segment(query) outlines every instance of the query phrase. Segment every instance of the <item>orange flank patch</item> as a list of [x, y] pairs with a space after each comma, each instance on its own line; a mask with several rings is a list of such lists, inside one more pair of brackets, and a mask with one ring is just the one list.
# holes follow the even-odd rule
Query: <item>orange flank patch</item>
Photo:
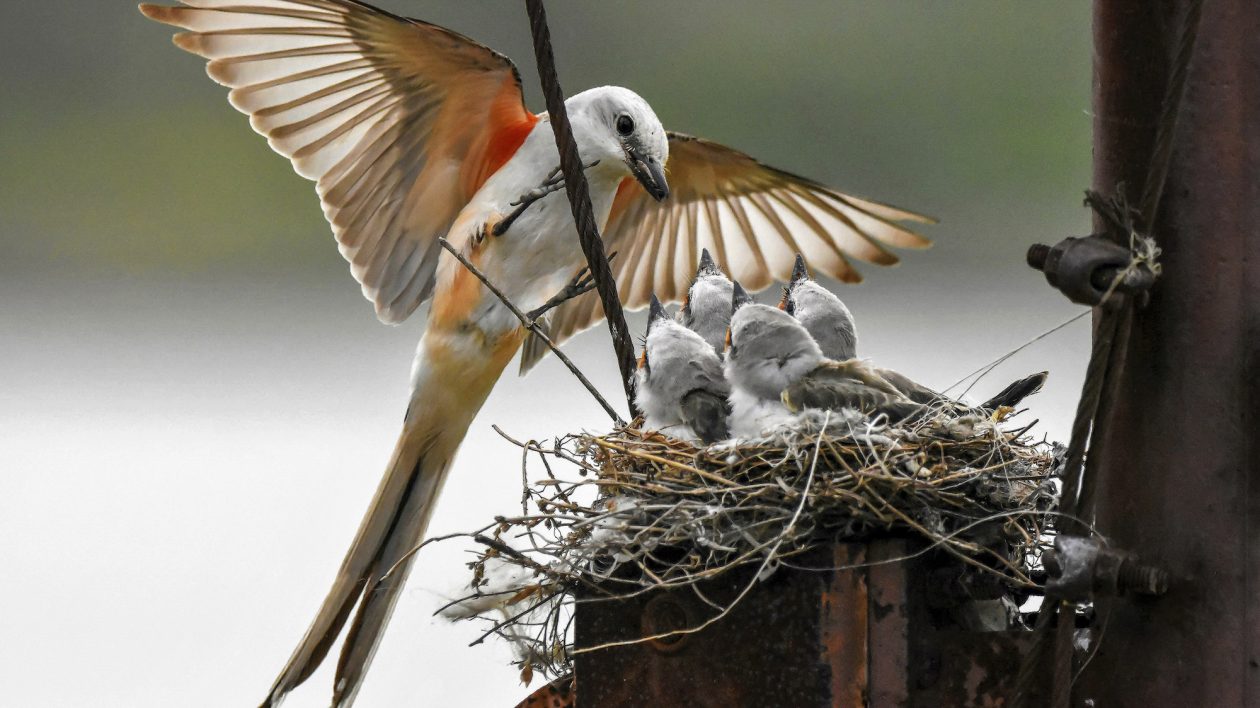
[[[449, 287], [439, 287], [435, 289], [429, 321], [429, 326], [441, 329], [454, 329], [465, 323], [480, 300], [479, 290], [481, 283], [473, 274], [461, 265], [456, 264]], [[477, 254], [473, 253], [471, 259], [477, 266]]]
[[537, 115], [524, 110], [520, 102], [519, 90], [514, 78], [509, 76], [491, 103], [484, 129], [470, 147], [469, 156], [462, 169], [461, 184], [469, 198], [515, 154], [540, 119]]

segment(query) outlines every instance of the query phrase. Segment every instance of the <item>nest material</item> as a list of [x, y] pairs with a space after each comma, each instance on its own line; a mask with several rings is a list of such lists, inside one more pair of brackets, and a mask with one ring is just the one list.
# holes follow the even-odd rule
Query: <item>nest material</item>
[[[1013, 589], [1037, 590], [1030, 576], [1051, 529], [1058, 486], [1055, 480], [1057, 446], [1028, 439], [1026, 430], [1006, 431], [995, 420], [972, 416], [937, 419], [906, 428], [875, 425], [862, 416], [828, 413], [804, 419], [805, 425], [757, 440], [704, 448], [631, 426], [602, 435], [582, 434], [559, 439], [549, 446], [512, 441], [522, 447], [524, 492], [520, 517], [503, 518], [473, 537], [483, 546], [473, 564], [472, 594], [446, 607], [447, 616], [488, 618], [493, 624], [485, 636], [500, 634], [515, 644], [524, 680], [536, 669], [553, 676], [568, 671], [572, 654], [593, 649], [569, 644], [574, 598], [612, 599], [688, 586], [750, 564], [758, 568], [753, 585], [810, 550], [829, 543], [891, 533], [916, 535], [974, 567], [998, 576]], [[528, 482], [529, 462], [540, 463], [546, 478]], [[565, 480], [554, 473], [561, 465], [577, 468], [578, 478]], [[704, 627], [727, 614], [733, 602], [705, 623]]]

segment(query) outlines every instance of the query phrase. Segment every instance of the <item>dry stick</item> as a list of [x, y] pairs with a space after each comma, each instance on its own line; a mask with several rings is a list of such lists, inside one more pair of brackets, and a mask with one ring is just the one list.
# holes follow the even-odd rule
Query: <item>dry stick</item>
[[616, 412], [572, 361], [556, 346], [537, 322], [530, 319], [471, 262], [444, 238], [438, 238], [439, 244], [461, 263], [467, 269], [518, 318], [523, 325], [541, 339], [593, 396], [617, 425], [624, 425], [624, 422]]
[[565, 185], [582, 249], [598, 291], [612, 339], [631, 416], [636, 418], [640, 413], [634, 401], [632, 380], [635, 369], [634, 348], [617, 290], [616, 283], [608, 262], [593, 212], [588, 185], [565, 106], [563, 92], [559, 84], [543, 0], [526, 0], [539, 74], [564, 176]]
[[593, 443], [600, 447], [614, 450], [627, 454], [632, 454], [641, 458], [669, 466], [685, 472], [691, 473], [710, 481], [724, 485], [738, 487], [738, 483], [690, 466], [671, 460], [647, 453], [633, 452], [625, 448], [609, 442], [600, 438], [592, 438]]

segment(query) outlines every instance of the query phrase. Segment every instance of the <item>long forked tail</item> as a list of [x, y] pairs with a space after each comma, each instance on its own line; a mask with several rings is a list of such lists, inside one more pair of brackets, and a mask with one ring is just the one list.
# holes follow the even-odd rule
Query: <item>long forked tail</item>
[[347, 638], [338, 667], [333, 706], [349, 705], [374, 652], [407, 573], [409, 560], [382, 581], [382, 576], [420, 540], [436, 502], [449, 462], [449, 456], [436, 449], [433, 431], [419, 430], [408, 422], [396, 446], [391, 462], [320, 610], [261, 706], [278, 706], [287, 693], [310, 677], [322, 662], [358, 602], [362, 600]]
[[287, 693], [311, 676], [322, 662], [352, 612], [358, 604], [338, 663], [332, 705], [336, 708], [346, 708], [352, 704], [394, 608], [412, 563], [409, 553], [421, 542], [454, 454], [497, 377], [519, 343], [519, 338], [481, 357], [467, 357], [451, 362], [441, 355], [450, 348], [431, 342], [442, 338], [426, 333], [417, 362], [412, 401], [391, 461], [323, 605], [262, 704], [263, 708], [278, 706]]

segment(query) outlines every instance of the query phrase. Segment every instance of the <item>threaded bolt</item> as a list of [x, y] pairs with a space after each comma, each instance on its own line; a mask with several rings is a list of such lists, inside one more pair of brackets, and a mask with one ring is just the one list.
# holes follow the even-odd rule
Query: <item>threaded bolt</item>
[[1117, 571], [1117, 587], [1120, 592], [1131, 592], [1142, 595], [1161, 596], [1167, 592], [1169, 583], [1169, 574], [1164, 570], [1154, 566], [1146, 565], [1130, 560], [1125, 560]]
[[1044, 270], [1045, 264], [1051, 251], [1051, 246], [1045, 244], [1037, 243], [1029, 247], [1027, 254], [1027, 264], [1038, 271]]

